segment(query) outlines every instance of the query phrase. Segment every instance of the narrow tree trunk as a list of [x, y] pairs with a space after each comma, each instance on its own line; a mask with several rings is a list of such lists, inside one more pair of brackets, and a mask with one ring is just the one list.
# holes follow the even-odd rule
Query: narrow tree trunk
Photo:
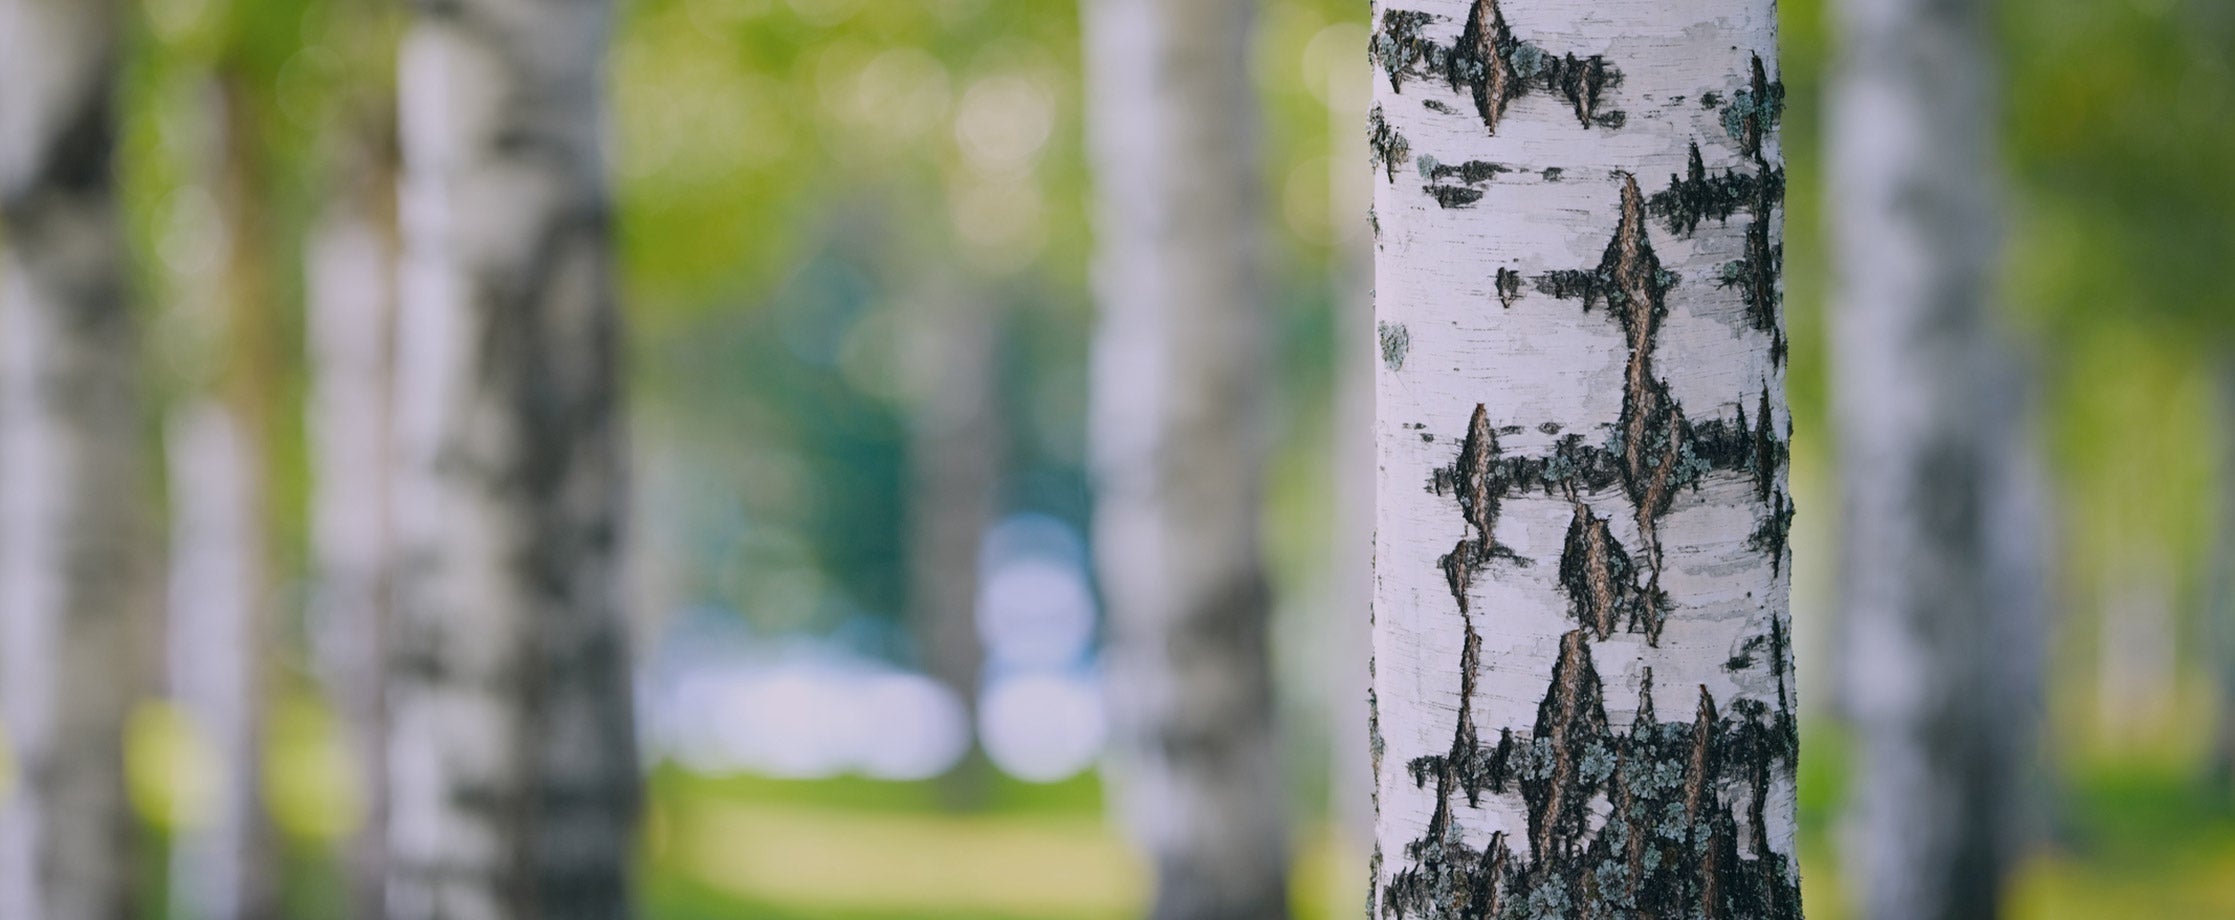
[[[393, 588], [393, 531], [388, 500], [394, 456], [390, 419], [395, 276], [398, 268], [391, 131], [353, 125], [332, 200], [313, 233], [307, 264], [307, 332], [311, 377], [307, 419], [313, 477], [311, 540], [316, 584], [312, 610], [326, 682], [348, 728], [358, 771], [363, 816], [346, 852], [355, 917], [376, 920], [386, 916], [384, 904], [387, 798], [382, 664]], [[371, 109], [392, 114], [391, 101]]]
[[612, 8], [601, 0], [526, 5], [495, 0], [419, 4], [400, 57], [405, 267], [398, 305], [396, 435], [401, 455], [395, 509], [400, 558], [389, 678], [390, 860], [387, 910], [396, 920], [608, 920], [630, 916], [627, 874], [638, 783], [621, 601], [622, 449], [618, 395], [619, 320], [612, 268], [610, 206], [603, 165], [603, 58]]
[[[917, 408], [911, 442], [910, 601], [921, 655], [928, 674], [956, 694], [966, 714], [965, 730], [974, 733], [984, 654], [975, 616], [980, 584], [980, 549], [995, 514], [1002, 465], [1006, 455], [999, 386], [998, 342], [1001, 332], [998, 307], [982, 294], [934, 284], [932, 296], [919, 304], [925, 321], [913, 336], [926, 387]], [[990, 778], [989, 764], [973, 742], [962, 760], [941, 779], [949, 807], [971, 808], [983, 801]]]
[[113, 181], [117, 4], [93, 0], [0, 0], [0, 291], [0, 699], [12, 764], [13, 789], [0, 799], [0, 916], [62, 920], [122, 920], [131, 913], [130, 817], [124, 794], [122, 728], [133, 684], [117, 672], [127, 662], [143, 564], [135, 331], [125, 283], [129, 274]]
[[187, 803], [174, 843], [171, 892], [175, 915], [192, 920], [263, 920], [277, 916], [278, 849], [263, 795], [263, 741], [268, 694], [266, 673], [272, 639], [272, 512], [267, 485], [282, 361], [269, 255], [272, 247], [264, 129], [252, 88], [223, 62], [210, 79], [209, 116], [221, 139], [207, 174], [221, 213], [221, 269], [186, 281], [182, 312], [215, 335], [218, 374], [185, 383], [197, 392], [169, 425], [172, 537], [168, 638], [172, 692], [209, 744], [220, 781], [210, 802]]
[[1772, 0], [1387, 0], [1376, 12], [1377, 105], [1369, 117], [1377, 168], [1378, 459], [1373, 743], [1379, 810], [1371, 915], [1384, 918], [1601, 917], [1799, 918], [1795, 838], [1797, 736], [1790, 648], [1786, 414], [1779, 300], [1783, 174], [1775, 130], [1781, 108]]
[[172, 535], [168, 651], [173, 696], [190, 715], [211, 752], [216, 781], [210, 800], [183, 802], [171, 871], [173, 915], [194, 920], [243, 920], [276, 917], [273, 841], [263, 807], [261, 654], [267, 626], [261, 597], [268, 583], [262, 553], [261, 467], [236, 411], [216, 400], [202, 400], [175, 411], [168, 427]]
[[1153, 916], [1162, 920], [1284, 918], [1287, 845], [1266, 638], [1268, 595], [1259, 548], [1265, 326], [1255, 269], [1259, 243], [1255, 104], [1248, 66], [1253, 5], [1249, 0], [1085, 0], [1090, 140], [1098, 206], [1095, 284], [1102, 309], [1094, 343], [1090, 426], [1098, 576], [1110, 616], [1109, 685], [1118, 812], [1153, 862], [1157, 880]]
[[[1332, 124], [1329, 201], [1337, 237], [1330, 256], [1334, 296], [1335, 358], [1330, 492], [1333, 496], [1332, 624], [1324, 637], [1332, 670], [1330, 811], [1348, 847], [1366, 848], [1373, 835], [1373, 776], [1366, 732], [1370, 686], [1372, 581], [1375, 473], [1374, 414], [1376, 363], [1372, 291], [1373, 243], [1366, 220], [1374, 192], [1367, 166], [1370, 155], [1364, 134], [1357, 129], [1370, 105], [1372, 87], [1364, 60], [1329, 67], [1327, 94]], [[1342, 891], [1355, 891], [1357, 879], [1353, 876], [1339, 879]]]
[[2044, 500], [2019, 363], [1996, 328], [1992, 289], [1998, 250], [1990, 12], [1987, 3], [1922, 0], [1844, 0], [1839, 6], [1844, 54], [1833, 80], [1828, 146], [1839, 284], [1832, 329], [1835, 408], [1845, 504], [1842, 572], [1847, 692], [1861, 750], [1849, 817], [1850, 889], [1862, 895], [1863, 916], [1888, 920], [1994, 918], [2033, 780], [2020, 769], [2031, 757], [2043, 620], [2040, 579]]
[[2212, 605], [2208, 615], [2212, 672], [2217, 696], [2210, 772], [2214, 787], [2222, 797], [2235, 799], [2235, 563], [2228, 562], [2235, 559], [2235, 350], [2219, 357], [2220, 403], [2220, 505], [2216, 524]]

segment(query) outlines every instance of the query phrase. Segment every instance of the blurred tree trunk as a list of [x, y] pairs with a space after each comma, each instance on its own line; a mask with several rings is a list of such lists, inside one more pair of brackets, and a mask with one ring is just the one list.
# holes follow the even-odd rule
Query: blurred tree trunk
[[1838, 5], [1843, 54], [1833, 78], [1828, 143], [1838, 287], [1832, 327], [1834, 406], [1845, 507], [1842, 576], [1848, 702], [1861, 750], [1848, 818], [1849, 889], [1862, 895], [1864, 916], [1884, 920], [1978, 920], [1999, 915], [2001, 890], [2029, 815], [2040, 675], [2046, 627], [2042, 592], [2045, 488], [2031, 443], [2030, 398], [2020, 364], [1997, 324], [1993, 290], [2001, 223], [1996, 197], [1994, 47], [1988, 3], [1923, 0], [1843, 0]]
[[389, 503], [395, 446], [391, 437], [392, 357], [398, 248], [395, 207], [394, 97], [385, 93], [368, 93], [345, 110], [328, 200], [313, 232], [307, 256], [307, 332], [311, 379], [307, 418], [312, 467], [311, 530], [318, 650], [327, 684], [345, 720], [356, 758], [363, 817], [346, 850], [354, 917], [364, 920], [384, 919], [385, 839], [388, 790], [382, 672], [393, 589], [394, 536]]
[[[1375, 492], [1375, 357], [1373, 326], [1373, 244], [1364, 218], [1372, 203], [1368, 148], [1359, 126], [1370, 102], [1371, 88], [1364, 60], [1330, 68], [1328, 94], [1333, 127], [1329, 202], [1337, 239], [1331, 258], [1335, 324], [1335, 352], [1331, 466], [1333, 503], [1332, 624], [1325, 638], [1330, 655], [1332, 706], [1330, 812], [1349, 846], [1366, 847], [1373, 836], [1373, 777], [1367, 734], [1372, 622], [1372, 563]], [[1344, 891], [1356, 891], [1356, 877], [1345, 877], [1339, 883]]]
[[145, 590], [137, 360], [138, 343], [127, 288], [129, 271], [114, 179], [118, 4], [96, 0], [0, 0], [0, 251], [0, 703], [6, 727], [10, 791], [0, 802], [0, 916], [57, 920], [124, 920], [132, 911], [131, 820], [125, 796], [122, 734], [133, 683], [122, 675]]
[[1157, 876], [1153, 916], [1162, 920], [1285, 918], [1287, 841], [1267, 644], [1268, 590], [1260, 557], [1262, 405], [1268, 335], [1256, 270], [1260, 244], [1256, 103], [1249, 68], [1254, 3], [1245, 0], [1086, 0], [1084, 9], [1091, 160], [1097, 189], [1095, 286], [1101, 309], [1093, 349], [1090, 437], [1097, 571], [1110, 618], [1108, 680], [1118, 812], [1149, 857]]
[[1368, 118], [1376, 166], [1376, 310], [1379, 345], [1373, 735], [1379, 818], [1369, 912], [1377, 918], [1612, 917], [1800, 918], [1796, 833], [1796, 710], [1790, 649], [1788, 439], [1780, 284], [1783, 184], [1773, 0], [1610, 6], [1584, 0], [1383, 0], [1375, 22], [1376, 104]]
[[219, 401], [205, 398], [173, 411], [167, 433], [172, 531], [168, 653], [173, 696], [189, 714], [209, 753], [215, 784], [208, 799], [182, 800], [170, 878], [175, 917], [216, 920], [276, 917], [274, 845], [263, 807], [261, 654], [268, 617], [259, 597], [268, 583], [265, 561], [257, 551], [261, 538], [260, 467], [237, 413]]
[[2208, 618], [2211, 625], [2211, 669], [2217, 693], [2211, 772], [2215, 788], [2225, 797], [2235, 798], [2235, 560], [2235, 510], [2235, 350], [2220, 355], [2218, 370], [2220, 385], [2220, 504], [2216, 528], [2211, 609]]
[[[919, 304], [922, 324], [911, 337], [924, 386], [915, 415], [911, 443], [911, 601], [919, 646], [928, 674], [955, 693], [966, 714], [965, 730], [974, 739], [984, 653], [975, 617], [980, 586], [980, 551], [995, 514], [1006, 442], [1002, 416], [998, 348], [1001, 331], [998, 305], [983, 293], [933, 283], [930, 297]], [[972, 808], [984, 800], [991, 777], [988, 763], [973, 741], [963, 760], [940, 781], [949, 807]]]
[[620, 584], [624, 491], [619, 382], [620, 320], [612, 264], [611, 207], [603, 163], [604, 57], [613, 8], [602, 0], [542, 4], [459, 0], [417, 5], [399, 57], [404, 266], [398, 304], [396, 378], [398, 587], [390, 637], [388, 766], [390, 783], [388, 916], [395, 919], [614, 920], [631, 914], [628, 877], [639, 782]]
[[273, 291], [271, 209], [264, 185], [270, 175], [262, 112], [246, 77], [222, 61], [211, 81], [209, 116], [219, 140], [207, 179], [221, 215], [218, 270], [184, 284], [194, 326], [214, 332], [215, 377], [187, 382], [199, 392], [173, 414], [168, 427], [172, 529], [168, 638], [171, 690], [209, 747], [218, 781], [210, 801], [184, 803], [172, 859], [172, 900], [177, 914], [190, 920], [263, 920], [277, 916], [278, 845], [265, 808], [263, 757], [273, 616], [274, 516], [268, 489], [277, 408], [283, 383], [277, 297]]

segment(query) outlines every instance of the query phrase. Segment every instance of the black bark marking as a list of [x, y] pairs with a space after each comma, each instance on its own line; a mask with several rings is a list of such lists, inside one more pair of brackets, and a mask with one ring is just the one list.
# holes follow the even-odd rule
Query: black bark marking
[[[1485, 128], [1494, 135], [1511, 101], [1534, 90], [1554, 94], [1566, 101], [1583, 127], [1620, 128], [1627, 120], [1621, 111], [1600, 111], [1603, 92], [1620, 84], [1621, 73], [1598, 55], [1557, 54], [1516, 36], [1505, 20], [1497, 0], [1476, 0], [1460, 35], [1449, 48], [1424, 37], [1423, 31], [1436, 17], [1419, 11], [1389, 10], [1382, 15], [1381, 27], [1369, 45], [1370, 56], [1388, 76], [1393, 92], [1400, 93], [1406, 80], [1428, 80], [1440, 75], [1453, 91], [1468, 93]], [[1450, 106], [1430, 106], [1433, 111], [1446, 112]]]
[[1403, 324], [1399, 323], [1382, 322], [1377, 325], [1381, 357], [1386, 368], [1392, 372], [1401, 370], [1409, 349], [1409, 332]]
[[[1462, 751], [1457, 742], [1473, 737], [1471, 704], [1463, 700], [1453, 751], [1413, 762], [1416, 787], [1435, 779], [1438, 804], [1422, 837], [1406, 846], [1407, 867], [1395, 873], [1376, 899], [1384, 914], [1428, 920], [1525, 920], [1577, 917], [1709, 917], [1787, 920], [1801, 917], [1797, 873], [1791, 858], [1769, 848], [1766, 814], [1773, 776], [1790, 774], [1797, 751], [1792, 717], [1755, 701], [1739, 700], [1724, 715], [1703, 685], [1691, 720], [1663, 723], [1655, 714], [1652, 671], [1641, 675], [1637, 716], [1626, 731], [1609, 725], [1587, 629], [1567, 633], [1529, 738], [1503, 733], [1496, 747]], [[1499, 832], [1478, 852], [1463, 843], [1451, 817], [1460, 793], [1477, 806], [1481, 790], [1503, 795], [1517, 788], [1528, 811], [1529, 833], [1526, 858]], [[1744, 858], [1737, 850], [1739, 820], [1745, 820], [1753, 842]], [[1598, 817], [1592, 805], [1603, 798], [1608, 813]]]
[[1723, 111], [1723, 124], [1732, 139], [1738, 141], [1744, 154], [1757, 160], [1763, 157], [1763, 142], [1768, 133], [1776, 127], [1781, 119], [1785, 92], [1781, 81], [1768, 81], [1764, 63], [1757, 53], [1751, 59], [1751, 79], [1748, 87], [1735, 93], [1730, 104]]
[[1561, 561], [1559, 580], [1569, 596], [1571, 610], [1580, 624], [1603, 640], [1620, 631], [1642, 626], [1645, 604], [1635, 580], [1634, 566], [1628, 553], [1612, 535], [1606, 518], [1598, 517], [1586, 504], [1573, 498], [1574, 510]]
[[1483, 197], [1484, 193], [1480, 190], [1463, 186], [1437, 184], [1423, 185], [1423, 191], [1428, 194], [1444, 209], [1460, 209], [1469, 208]]
[[1500, 267], [1496, 272], [1494, 282], [1502, 308], [1509, 309], [1522, 296], [1522, 278], [1518, 272], [1510, 268]]
[[[1468, 532], [1439, 563], [1464, 623], [1459, 711], [1450, 749], [1407, 764], [1416, 788], [1435, 780], [1436, 808], [1422, 837], [1405, 846], [1406, 862], [1370, 900], [1385, 915], [1433, 920], [1544, 920], [1573, 917], [1798, 919], [1801, 915], [1796, 864], [1770, 847], [1767, 813], [1776, 778], [1793, 776], [1799, 747], [1790, 689], [1790, 642], [1785, 622], [1772, 610], [1767, 634], [1746, 639], [1724, 665], [1733, 672], [1758, 667], [1765, 653], [1778, 684], [1775, 704], [1740, 698], [1722, 708], [1703, 684], [1690, 720], [1663, 723], [1655, 713], [1653, 671], [1640, 675], [1636, 718], [1623, 730], [1610, 725], [1592, 644], [1627, 629], [1656, 644], [1668, 600], [1661, 594], [1658, 522], [1680, 490], [1718, 472], [1747, 478], [1765, 513], [1754, 541], [1781, 577], [1792, 510], [1782, 486], [1791, 420], [1781, 441], [1766, 381], [1750, 417], [1742, 398], [1733, 417], [1691, 422], [1654, 369], [1657, 335], [1678, 278], [1661, 267], [1648, 238], [1648, 214], [1681, 235], [1749, 209], [1749, 250], [1738, 281], [1768, 292], [1749, 318], [1772, 336], [1775, 361], [1784, 358], [1774, 299], [1779, 251], [1768, 238], [1772, 211], [1781, 202], [1783, 177], [1763, 155], [1763, 135], [1774, 128], [1783, 96], [1757, 60], [1751, 86], [1735, 94], [1724, 115], [1755, 169], [1709, 176], [1695, 147], [1687, 173], [1649, 203], [1624, 175], [1620, 218], [1598, 266], [1538, 274], [1538, 292], [1608, 308], [1627, 345], [1622, 409], [1603, 445], [1547, 421], [1537, 430], [1557, 438], [1548, 456], [1520, 456], [1501, 450], [1496, 430], [1479, 404], [1453, 464], [1430, 474], [1429, 491], [1455, 498]], [[1503, 729], [1494, 747], [1481, 744], [1472, 707], [1482, 643], [1468, 596], [1472, 580], [1494, 557], [1527, 564], [1494, 540], [1502, 501], [1533, 489], [1567, 498], [1573, 508], [1558, 579], [1578, 626], [1565, 634], [1534, 724], [1525, 735]], [[1478, 850], [1468, 847], [1452, 816], [1460, 793], [1476, 808], [1484, 794], [1519, 795], [1529, 817], [1526, 855], [1501, 832]], [[1626, 549], [1582, 495], [1618, 488], [1633, 506], [1640, 546]], [[1509, 36], [1493, 0], [1478, 2], [1467, 32], [1478, 48]], [[1519, 272], [1500, 268], [1495, 281], [1502, 304], [1519, 295]], [[1703, 105], [1722, 106], [1722, 96], [1708, 93]]]
[[1582, 126], [1620, 127], [1627, 119], [1621, 112], [1599, 112], [1602, 91], [1618, 83], [1621, 75], [1597, 54], [1578, 59], [1572, 52], [1559, 56], [1515, 36], [1505, 20], [1497, 0], [1476, 0], [1459, 38], [1446, 55], [1445, 72], [1448, 83], [1456, 91], [1465, 89], [1473, 96], [1478, 114], [1489, 132], [1494, 134], [1510, 102], [1534, 88], [1556, 93], [1567, 101]]
[[1761, 184], [1770, 184], [1772, 197], [1781, 200], [1784, 180], [1783, 170], [1741, 173], [1729, 168], [1713, 175], [1706, 169], [1697, 142], [1690, 146], [1687, 174], [1683, 176], [1671, 175], [1668, 189], [1654, 194], [1648, 203], [1649, 212], [1664, 219], [1671, 234], [1690, 236], [1706, 219], [1724, 222], [1741, 208], [1753, 205], [1762, 192]]
[[1623, 485], [1634, 505], [1647, 581], [1641, 592], [1641, 619], [1650, 644], [1657, 645], [1664, 611], [1659, 586], [1661, 559], [1656, 520], [1668, 509], [1676, 490], [1705, 471], [1706, 464], [1692, 446], [1693, 432], [1681, 409], [1654, 372], [1652, 362], [1659, 326], [1666, 313], [1665, 297], [1677, 280], [1659, 264], [1647, 235], [1646, 204], [1633, 177], [1624, 174], [1620, 218], [1599, 265], [1595, 269], [1553, 271], [1538, 278], [1539, 290], [1553, 297], [1581, 299], [1586, 312], [1603, 300], [1625, 334], [1629, 356], [1625, 370], [1623, 404], [1615, 435]]
[[1784, 201], [1785, 170], [1770, 163], [1765, 153], [1765, 139], [1780, 122], [1784, 99], [1783, 84], [1768, 79], [1763, 61], [1757, 54], [1751, 60], [1749, 85], [1735, 92], [1722, 111], [1723, 128], [1753, 165], [1753, 180], [1742, 189], [1726, 171], [1727, 188], [1750, 210], [1743, 257], [1723, 266], [1718, 286], [1738, 287], [1752, 327], [1770, 336], [1772, 365], [1783, 366], [1788, 347], [1778, 313], [1782, 297], [1777, 285], [1782, 271], [1782, 243], [1773, 238], [1774, 215]]
[[1388, 124], [1382, 108], [1377, 104], [1369, 112], [1369, 150], [1371, 162], [1383, 170], [1389, 182], [1393, 183], [1398, 170], [1411, 156], [1408, 142]]

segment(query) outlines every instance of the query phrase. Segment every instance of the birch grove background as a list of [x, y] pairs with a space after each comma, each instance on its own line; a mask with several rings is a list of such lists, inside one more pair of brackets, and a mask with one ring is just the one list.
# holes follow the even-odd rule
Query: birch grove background
[[[1537, 793], [1468, 792], [1461, 760], [1541, 721], [1550, 681], [1595, 661], [1601, 711], [1572, 706], [1566, 737], [1612, 739], [1648, 704], [1660, 726], [1746, 728], [1735, 707], [1790, 708], [1799, 754], [1721, 770], [1732, 855], [1793, 857], [1810, 918], [2235, 917], [2235, 141], [2235, 6], [2218, 0], [1604, 0], [0, 0], [0, 916], [57, 920], [640, 917], [646, 920], [1062, 920], [1487, 916], [1497, 872], [1425, 858], [1461, 852], [1549, 869], [1529, 852], [1613, 845], [1611, 792], [1529, 825]], [[1666, 504], [1614, 471], [1564, 494], [1468, 488], [1557, 453], [1562, 435], [1666, 418], [1677, 403], [1700, 466]], [[1578, 621], [1559, 583], [1572, 539], [1614, 541], [1633, 575], [1603, 618]], [[1702, 627], [1691, 598], [1791, 594]], [[1613, 311], [1612, 290], [1667, 308], [1642, 340]], [[1747, 870], [1763, 916], [1788, 916], [1782, 873]], [[1452, 59], [1534, 67], [1502, 86]]]

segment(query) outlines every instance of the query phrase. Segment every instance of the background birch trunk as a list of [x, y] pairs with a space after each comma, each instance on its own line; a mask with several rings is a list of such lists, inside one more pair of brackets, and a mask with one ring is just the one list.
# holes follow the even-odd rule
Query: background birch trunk
[[2026, 810], [2043, 618], [2040, 591], [2041, 478], [2029, 450], [2028, 398], [2017, 361], [1996, 327], [1993, 288], [2002, 226], [1996, 203], [1995, 97], [1988, 4], [1918, 0], [1846, 0], [1838, 5], [1842, 58], [1833, 78], [1827, 141], [1838, 287], [1832, 321], [1834, 404], [1845, 506], [1842, 565], [1849, 707], [1858, 731], [1859, 762], [1848, 821], [1849, 890], [1861, 893], [1865, 917], [1892, 919], [1993, 918]]
[[1388, 0], [1375, 9], [1376, 106], [1368, 118], [1376, 162], [1376, 304], [1380, 345], [1373, 732], [1378, 818], [1371, 914], [1389, 918], [1651, 916], [1800, 917], [1795, 847], [1795, 711], [1789, 635], [1784, 344], [1779, 308], [1783, 171], [1776, 132], [1781, 106], [1772, 0]]
[[124, 920], [134, 887], [122, 753], [122, 728], [133, 685], [115, 671], [129, 656], [143, 564], [136, 334], [126, 284], [129, 275], [112, 171], [116, 132], [117, 3], [94, 0], [6, 0], [0, 3], [0, 343], [0, 653], [0, 700], [14, 776], [0, 803], [0, 916], [66, 920]]
[[263, 533], [262, 470], [238, 413], [218, 399], [204, 397], [172, 412], [166, 436], [171, 498], [171, 532], [168, 657], [172, 696], [188, 712], [209, 757], [207, 764], [214, 782], [207, 797], [181, 801], [171, 865], [173, 915], [196, 920], [240, 920], [276, 917], [275, 841], [263, 809], [262, 653], [269, 623], [262, 597], [268, 584], [267, 561], [259, 551]]
[[1101, 308], [1094, 342], [1089, 430], [1098, 576], [1110, 616], [1109, 681], [1117, 810], [1156, 869], [1153, 916], [1165, 920], [1284, 918], [1287, 852], [1266, 629], [1269, 603], [1260, 554], [1261, 402], [1267, 344], [1255, 266], [1260, 245], [1256, 105], [1248, 67], [1253, 6], [1249, 0], [1085, 0], [1089, 155], [1097, 188], [1095, 285]]
[[314, 575], [313, 618], [323, 676], [346, 724], [355, 757], [363, 813], [346, 852], [354, 916], [364, 920], [384, 918], [387, 782], [382, 670], [393, 590], [394, 536], [389, 503], [395, 447], [391, 436], [392, 359], [398, 246], [395, 222], [394, 99], [384, 93], [345, 116], [332, 198], [312, 232], [306, 267], [306, 330], [310, 373], [306, 423], [312, 468], [311, 553]]
[[614, 920], [631, 914], [626, 868], [632, 848], [637, 778], [621, 589], [622, 459], [618, 395], [619, 321], [612, 268], [610, 203], [603, 162], [604, 57], [612, 10], [603, 0], [464, 0], [417, 5], [399, 57], [405, 259], [397, 331], [396, 436], [401, 454], [395, 509], [400, 556], [389, 687], [390, 855], [387, 914], [397, 920]]
[[274, 634], [274, 515], [269, 492], [277, 405], [283, 389], [278, 307], [270, 272], [272, 210], [264, 188], [270, 169], [262, 113], [246, 78], [223, 58], [205, 81], [205, 112], [216, 142], [202, 168], [219, 213], [216, 269], [182, 280], [184, 302], [176, 306], [196, 328], [211, 330], [210, 351], [181, 362], [192, 368], [203, 357], [210, 373], [184, 381], [188, 401], [171, 412], [167, 433], [171, 511], [171, 575], [167, 628], [171, 692], [206, 745], [217, 782], [207, 801], [182, 801], [172, 853], [172, 909], [189, 920], [260, 920], [276, 916], [279, 875], [276, 834], [265, 808], [263, 750]]
[[995, 517], [1003, 465], [1007, 455], [1000, 385], [1000, 309], [991, 296], [945, 278], [938, 269], [925, 269], [927, 297], [915, 304], [921, 325], [910, 335], [922, 389], [910, 437], [910, 611], [926, 673], [954, 693], [965, 715], [964, 730], [972, 740], [963, 757], [939, 782], [948, 807], [967, 808], [981, 804], [992, 780], [991, 765], [975, 741], [984, 656], [976, 615], [981, 579], [981, 547]]
[[2210, 778], [2221, 797], [2235, 799], [2235, 562], [2235, 515], [2235, 350], [2220, 356], [2218, 367], [2221, 424], [2217, 477], [2220, 484], [2219, 506], [2215, 524], [2214, 574], [2207, 613], [2209, 649], [2209, 669], [2216, 694], [2210, 771]]

